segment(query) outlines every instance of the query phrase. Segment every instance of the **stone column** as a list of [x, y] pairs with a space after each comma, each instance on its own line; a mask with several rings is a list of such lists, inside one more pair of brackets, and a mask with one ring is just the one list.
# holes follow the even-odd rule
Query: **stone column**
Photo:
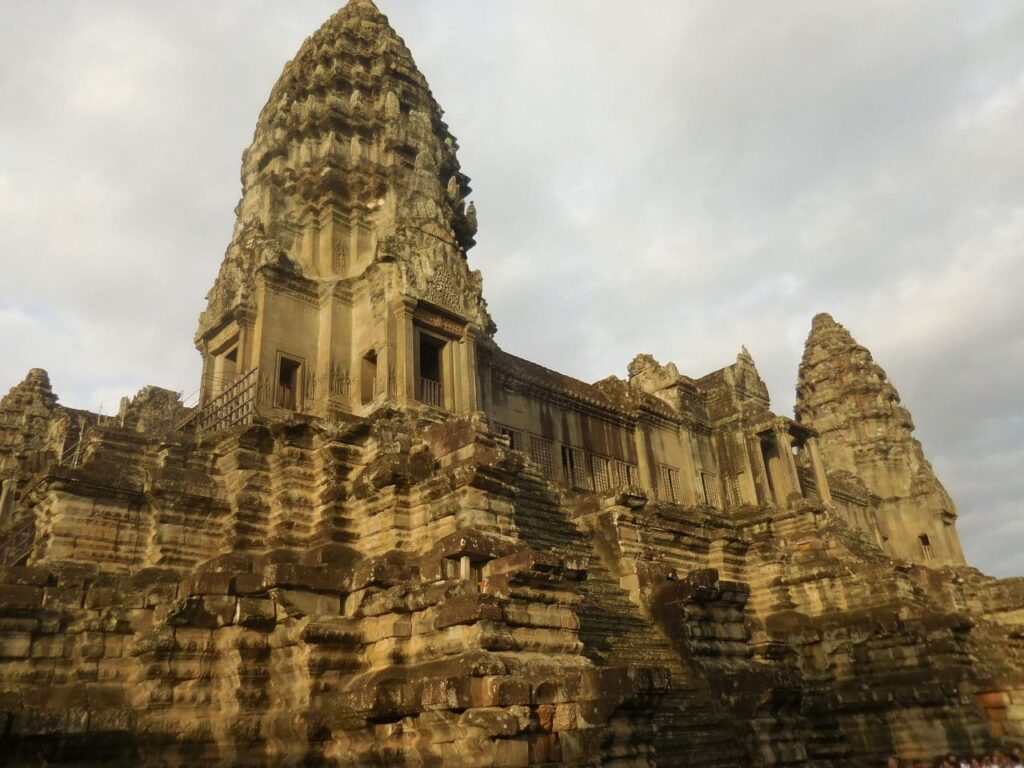
[[808, 452], [820, 500], [823, 505], [828, 506], [832, 504], [832, 500], [825, 469], [820, 453], [816, 437], [809, 437], [806, 441], [806, 448]]
[[15, 482], [12, 478], [0, 482], [0, 523], [4, 522], [10, 514], [14, 504], [14, 492]]
[[[756, 474], [749, 450], [749, 441], [745, 439], [743, 429], [737, 426], [725, 436], [731, 443], [734, 439], [741, 450], [732, 449], [727, 452], [731, 463], [738, 462], [739, 466], [731, 466], [731, 474], [736, 478], [737, 502], [748, 505], [756, 505], [758, 501], [758, 490]], [[729, 477], [723, 477], [724, 484], [730, 483]], [[727, 497], [730, 496], [726, 487]], [[727, 498], [727, 503], [732, 501]]]
[[685, 505], [694, 506], [699, 503], [700, 495], [695, 484], [700, 481], [693, 457], [693, 447], [690, 433], [681, 426], [679, 434], [682, 451], [683, 466], [680, 471], [680, 481], [682, 496], [681, 503]]
[[387, 336], [383, 360], [378, 362], [384, 365], [385, 386], [388, 399], [397, 406], [403, 406], [415, 399], [415, 339], [413, 320], [414, 299], [405, 298], [391, 307], [387, 325]]
[[784, 490], [780, 489], [781, 501], [785, 501], [793, 494], [800, 495], [800, 484], [793, 452], [793, 445], [791, 437], [783, 424], [773, 429], [778, 449], [781, 470], [780, 475], [784, 478], [784, 482], [787, 487]]
[[460, 343], [461, 353], [460, 367], [457, 371], [460, 391], [459, 408], [459, 413], [472, 413], [480, 409], [480, 400], [478, 390], [478, 377], [476, 353], [476, 329], [471, 326], [467, 330], [463, 339]]
[[755, 435], [747, 439], [747, 448], [754, 482], [759, 502], [771, 503], [775, 501], [768, 475], [768, 469], [765, 463], [763, 451], [763, 445], [760, 436]]
[[654, 469], [650, 466], [649, 455], [647, 448], [648, 440], [645, 432], [646, 426], [641, 419], [637, 424], [633, 434], [637, 458], [637, 467], [639, 479], [639, 484], [652, 500], [656, 497], [656, 487], [653, 473]]

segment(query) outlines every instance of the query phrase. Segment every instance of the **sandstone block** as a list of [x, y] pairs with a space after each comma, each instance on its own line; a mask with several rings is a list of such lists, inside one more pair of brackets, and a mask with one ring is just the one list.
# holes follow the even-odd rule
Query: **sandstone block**
[[32, 635], [27, 632], [10, 632], [0, 635], [0, 658], [26, 658], [30, 655], [32, 643]]
[[270, 599], [265, 599], [242, 597], [237, 600], [237, 607], [234, 622], [242, 626], [253, 629], [268, 630], [272, 629], [276, 622], [275, 602]]
[[106, 650], [106, 635], [102, 632], [83, 632], [76, 638], [75, 649], [76, 653], [80, 658], [87, 659], [99, 659], [104, 657]]
[[35, 632], [39, 630], [40, 626], [40, 622], [38, 618], [21, 617], [0, 617], [0, 633], [15, 632]]
[[1003, 708], [1012, 702], [1009, 693], [998, 691], [986, 693], [977, 694], [976, 699], [979, 706], [983, 708]]
[[279, 607], [279, 611], [286, 615], [298, 618], [309, 616], [338, 615], [341, 610], [341, 604], [338, 596], [304, 591], [283, 589], [274, 589], [270, 594]]
[[520, 768], [531, 764], [530, 755], [530, 747], [527, 741], [519, 739], [503, 739], [494, 742], [494, 767], [499, 768]]
[[266, 592], [263, 586], [263, 577], [262, 573], [238, 573], [233, 577], [232, 593], [239, 595], [252, 595]]
[[436, 678], [425, 681], [423, 685], [422, 701], [424, 709], [466, 709], [472, 704], [471, 678], [463, 677], [461, 678]]
[[459, 718], [459, 724], [464, 726], [480, 728], [489, 736], [506, 738], [514, 735], [520, 731], [520, 725], [518, 719], [511, 713], [501, 708], [493, 707], [491, 708], [474, 708], [466, 710]]
[[[557, 764], [561, 762], [561, 753], [559, 736], [551, 732], [532, 733], [529, 740], [529, 765]], [[549, 731], [542, 726], [542, 730]]]
[[315, 644], [324, 644], [354, 648], [360, 644], [362, 639], [361, 622], [345, 617], [323, 616], [311, 617], [308, 624], [303, 628], [302, 639], [307, 642]]
[[435, 628], [440, 629], [450, 626], [462, 624], [470, 624], [483, 620], [500, 621], [503, 615], [501, 607], [495, 599], [485, 595], [467, 595], [447, 602], [439, 607], [435, 620]]
[[173, 602], [168, 608], [166, 619], [167, 624], [178, 627], [191, 626], [201, 628], [214, 628], [224, 626], [231, 621], [234, 615], [234, 609], [233, 598], [228, 597], [218, 600], [218, 596], [210, 596], [210, 602], [208, 606], [205, 597], [191, 596]]
[[64, 656], [66, 640], [66, 637], [62, 635], [43, 635], [34, 637], [32, 642], [31, 655], [34, 658], [60, 658]]
[[600, 760], [602, 753], [602, 744], [607, 737], [607, 728], [592, 728], [590, 729], [566, 731], [559, 734], [559, 745], [563, 762], [568, 765], [586, 765]]
[[567, 731], [575, 729], [577, 725], [578, 713], [578, 709], [576, 704], [571, 702], [556, 704], [552, 725], [553, 731]]
[[335, 593], [339, 594], [345, 591], [342, 574], [335, 570], [319, 567], [305, 566], [294, 563], [279, 563], [266, 566], [262, 571], [264, 589], [279, 588], [288, 588], [318, 592]]
[[0, 584], [11, 584], [43, 587], [50, 583], [52, 576], [49, 570], [41, 567], [23, 566], [0, 567]]
[[206, 612], [214, 617], [216, 626], [220, 627], [229, 625], [233, 623], [236, 614], [237, 598], [226, 594], [209, 594], [203, 596], [203, 606]]
[[119, 602], [119, 595], [118, 591], [111, 587], [99, 586], [93, 586], [86, 591], [84, 604], [87, 609], [96, 609], [109, 607], [114, 605]]
[[232, 591], [233, 574], [226, 572], [200, 572], [191, 575], [182, 581], [179, 591], [181, 595], [229, 595]]
[[42, 606], [43, 590], [40, 586], [20, 584], [0, 584], [0, 611], [23, 611], [36, 609]]
[[77, 609], [82, 607], [83, 601], [83, 591], [81, 587], [75, 586], [68, 587], [54, 586], [44, 587], [43, 607], [49, 610], [57, 611]]
[[530, 704], [530, 685], [525, 679], [502, 675], [489, 675], [481, 677], [472, 677], [471, 690], [471, 695], [474, 706], [481, 707], [504, 707]]
[[177, 597], [179, 592], [177, 583], [168, 583], [162, 582], [145, 587], [144, 595], [142, 603], [142, 607], [149, 608], [161, 608], [166, 610], [169, 606]]

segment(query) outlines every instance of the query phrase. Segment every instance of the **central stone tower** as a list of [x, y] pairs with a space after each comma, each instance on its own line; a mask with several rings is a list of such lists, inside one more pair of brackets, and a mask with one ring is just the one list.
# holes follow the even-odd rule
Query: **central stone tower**
[[240, 388], [251, 392], [250, 408], [272, 418], [293, 410], [329, 418], [345, 412], [362, 416], [386, 404], [436, 406], [458, 414], [476, 411], [475, 339], [494, 330], [481, 295], [481, 278], [465, 262], [476, 231], [475, 210], [465, 199], [471, 190], [456, 157], [457, 144], [442, 119], [442, 112], [404, 43], [370, 0], [352, 0], [304, 42], [294, 60], [287, 64], [260, 115], [251, 145], [242, 156], [242, 194], [233, 235], [199, 324], [195, 342], [204, 359], [200, 406], [209, 406], [220, 396], [237, 404]]

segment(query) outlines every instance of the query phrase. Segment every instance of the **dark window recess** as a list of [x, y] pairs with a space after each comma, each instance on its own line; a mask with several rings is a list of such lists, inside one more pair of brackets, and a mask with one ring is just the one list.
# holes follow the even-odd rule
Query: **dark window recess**
[[509, 447], [513, 450], [523, 450], [523, 444], [522, 433], [516, 430], [503, 426], [498, 425], [498, 433], [508, 438], [509, 442]]
[[932, 559], [933, 553], [928, 534], [921, 534], [919, 537], [925, 559]]
[[360, 382], [361, 404], [366, 405], [372, 402], [376, 395], [377, 365], [377, 356], [376, 351], [370, 351], [363, 358], [361, 362], [360, 375]]
[[586, 455], [582, 450], [568, 446], [562, 446], [562, 455], [563, 475], [566, 483], [572, 487], [585, 490], [593, 490], [591, 478], [586, 465]]
[[282, 357], [279, 364], [278, 379], [278, 392], [277, 403], [279, 407], [296, 411], [298, 403], [298, 394], [301, 363], [288, 358]]
[[442, 355], [444, 347], [444, 342], [424, 334], [420, 334], [419, 341], [419, 367], [420, 371], [419, 392], [419, 401], [438, 407], [443, 407], [444, 403], [442, 379]]

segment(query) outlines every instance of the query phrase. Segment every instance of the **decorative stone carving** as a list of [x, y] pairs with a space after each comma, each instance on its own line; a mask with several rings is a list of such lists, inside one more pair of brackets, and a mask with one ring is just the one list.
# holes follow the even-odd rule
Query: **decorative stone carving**
[[330, 384], [330, 390], [331, 394], [341, 396], [348, 396], [350, 391], [350, 379], [348, 371], [341, 365], [336, 363], [332, 366]]

